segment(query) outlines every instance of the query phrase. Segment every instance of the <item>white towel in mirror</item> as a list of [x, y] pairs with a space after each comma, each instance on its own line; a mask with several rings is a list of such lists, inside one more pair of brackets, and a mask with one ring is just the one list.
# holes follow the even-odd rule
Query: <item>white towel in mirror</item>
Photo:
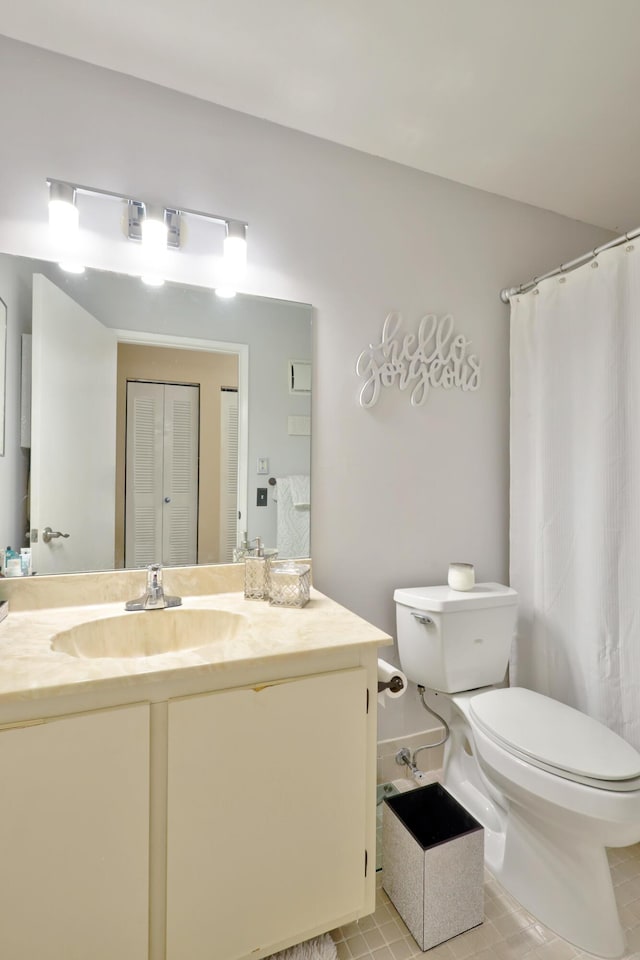
[[310, 476], [306, 475], [293, 475], [286, 478], [289, 480], [293, 505], [297, 509], [310, 509]]
[[277, 523], [277, 546], [279, 557], [309, 557], [310, 501], [310, 477], [303, 475], [295, 475], [276, 479]]

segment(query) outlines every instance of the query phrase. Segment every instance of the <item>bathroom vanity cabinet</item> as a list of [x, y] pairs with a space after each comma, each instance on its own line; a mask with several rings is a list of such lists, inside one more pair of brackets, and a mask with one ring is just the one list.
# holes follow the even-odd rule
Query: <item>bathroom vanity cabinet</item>
[[148, 956], [149, 816], [149, 705], [135, 705], [0, 729], [0, 956], [9, 960], [142, 960]]
[[[331, 927], [341, 917], [360, 914], [365, 902], [366, 859], [367, 755], [366, 671], [359, 668], [173, 701], [169, 703], [168, 746], [167, 960], [204, 960], [243, 957], [290, 938], [304, 939], [309, 929]], [[222, 783], [217, 771], [228, 770]], [[376, 856], [371, 848], [372, 871]]]
[[[0, 692], [0, 957], [15, 960], [191, 960], [255, 960], [371, 913], [375, 903], [375, 799], [377, 646], [387, 637], [323, 597], [332, 634], [320, 642], [309, 611], [287, 611], [277, 623], [303, 625], [298, 648], [286, 649], [284, 628], [272, 655], [251, 656], [248, 648], [234, 661], [189, 665], [128, 675], [64, 686], [42, 698], [15, 697], [13, 704]], [[266, 616], [256, 605], [233, 599], [235, 606]], [[128, 669], [121, 658], [111, 673]]]

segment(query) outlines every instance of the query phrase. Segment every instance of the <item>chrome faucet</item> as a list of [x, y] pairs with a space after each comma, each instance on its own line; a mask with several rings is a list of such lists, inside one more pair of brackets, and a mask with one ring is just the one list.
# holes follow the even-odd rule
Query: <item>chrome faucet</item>
[[147, 585], [144, 593], [141, 597], [125, 602], [125, 610], [154, 610], [181, 605], [182, 599], [176, 596], [165, 595], [162, 583], [162, 566], [158, 563], [153, 563], [147, 569]]

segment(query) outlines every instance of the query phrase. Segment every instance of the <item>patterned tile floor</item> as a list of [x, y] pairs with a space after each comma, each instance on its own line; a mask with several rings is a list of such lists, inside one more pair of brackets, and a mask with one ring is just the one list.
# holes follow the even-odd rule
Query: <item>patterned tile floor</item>
[[[429, 960], [567, 960], [591, 957], [555, 935], [529, 914], [485, 871], [485, 919], [482, 925], [426, 952], [424, 956]], [[339, 960], [406, 960], [423, 954], [382, 888], [382, 871], [377, 874], [377, 902], [374, 914], [332, 932]], [[620, 917], [626, 932], [628, 951], [625, 960], [640, 960], [640, 843], [634, 846], [609, 851], [609, 855]]]

